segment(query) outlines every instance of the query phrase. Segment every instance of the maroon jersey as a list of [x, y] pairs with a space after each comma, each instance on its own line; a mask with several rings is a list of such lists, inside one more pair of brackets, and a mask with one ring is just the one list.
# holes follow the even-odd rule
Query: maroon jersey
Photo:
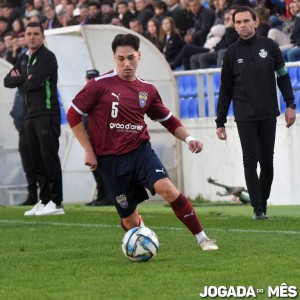
[[135, 81], [130, 81], [122, 80], [117, 74], [116, 69], [87, 83], [85, 87], [80, 91], [72, 101], [71, 106], [81, 115], [88, 114], [89, 137], [96, 155], [125, 154], [138, 148], [142, 143], [150, 138], [144, 118], [145, 114], [154, 121], [162, 122], [168, 120], [172, 115], [169, 109], [164, 106], [157, 90], [152, 84], [137, 77]]

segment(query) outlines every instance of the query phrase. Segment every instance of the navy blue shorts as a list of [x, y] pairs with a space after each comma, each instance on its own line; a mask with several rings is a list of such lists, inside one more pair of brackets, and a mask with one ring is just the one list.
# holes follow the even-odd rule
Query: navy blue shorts
[[151, 144], [148, 140], [137, 149], [129, 153], [122, 155], [114, 155], [98, 156], [97, 158], [100, 172], [104, 185], [114, 202], [116, 208], [121, 218], [125, 218], [131, 215], [135, 210], [139, 203], [149, 198], [145, 187], [154, 195], [155, 194], [154, 187], [155, 182], [164, 178], [169, 178], [167, 171], [151, 147]]

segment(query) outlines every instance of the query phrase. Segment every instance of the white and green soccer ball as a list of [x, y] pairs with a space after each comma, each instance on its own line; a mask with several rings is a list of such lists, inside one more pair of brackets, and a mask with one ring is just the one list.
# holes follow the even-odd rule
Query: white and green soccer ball
[[135, 227], [126, 232], [123, 238], [122, 243], [122, 250], [125, 256], [130, 260], [136, 262], [147, 261], [155, 257], [158, 251], [159, 247], [159, 243], [158, 239], [156, 235], [152, 230], [147, 227]]

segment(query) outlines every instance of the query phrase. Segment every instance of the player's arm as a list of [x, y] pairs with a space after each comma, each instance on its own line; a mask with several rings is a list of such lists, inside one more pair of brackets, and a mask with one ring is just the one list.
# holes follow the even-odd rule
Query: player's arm
[[96, 170], [97, 166], [97, 161], [96, 156], [93, 149], [82, 121], [82, 115], [80, 114], [71, 106], [67, 113], [67, 119], [70, 126], [74, 134], [78, 140], [85, 152], [85, 165], [89, 166], [92, 171]]
[[277, 84], [281, 92], [287, 108], [285, 113], [286, 127], [289, 127], [288, 128], [293, 125], [296, 119], [296, 114], [295, 109], [291, 108], [290, 109], [290, 105], [294, 103], [294, 97], [292, 85], [291, 83], [289, 74], [285, 66], [282, 67], [276, 70], [277, 78]]
[[41, 86], [45, 84], [45, 83], [57, 68], [57, 63], [56, 59], [54, 55], [49, 54], [46, 56], [41, 57], [32, 72], [30, 71], [28, 75], [27, 79], [20, 87], [23, 91], [27, 91], [34, 90]]
[[27, 78], [27, 75], [22, 75], [20, 71], [21, 67], [20, 69], [21, 58], [20, 57], [18, 61], [16, 64], [13, 69], [11, 69], [4, 79], [4, 86], [8, 88], [14, 88], [18, 87], [24, 83]]
[[227, 121], [227, 116], [232, 97], [233, 91], [234, 81], [234, 77], [231, 71], [230, 63], [225, 53], [222, 66], [221, 75], [221, 83], [219, 91], [219, 96], [217, 106], [217, 117], [215, 121], [217, 126], [216, 133], [219, 139], [226, 140], [227, 137], [225, 128], [225, 124]]
[[187, 143], [189, 147], [189, 150], [193, 153], [197, 153], [201, 152], [203, 148], [203, 144], [198, 140], [197, 140], [191, 136], [189, 134], [178, 119], [172, 115], [168, 118], [168, 119], [161, 122], [160, 123], [170, 132], [178, 139]]

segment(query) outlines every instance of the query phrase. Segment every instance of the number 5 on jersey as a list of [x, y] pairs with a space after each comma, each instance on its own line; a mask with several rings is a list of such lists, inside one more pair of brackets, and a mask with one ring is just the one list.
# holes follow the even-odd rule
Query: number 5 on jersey
[[119, 103], [117, 102], [112, 102], [112, 106], [111, 115], [112, 118], [116, 118], [118, 115], [118, 107]]

